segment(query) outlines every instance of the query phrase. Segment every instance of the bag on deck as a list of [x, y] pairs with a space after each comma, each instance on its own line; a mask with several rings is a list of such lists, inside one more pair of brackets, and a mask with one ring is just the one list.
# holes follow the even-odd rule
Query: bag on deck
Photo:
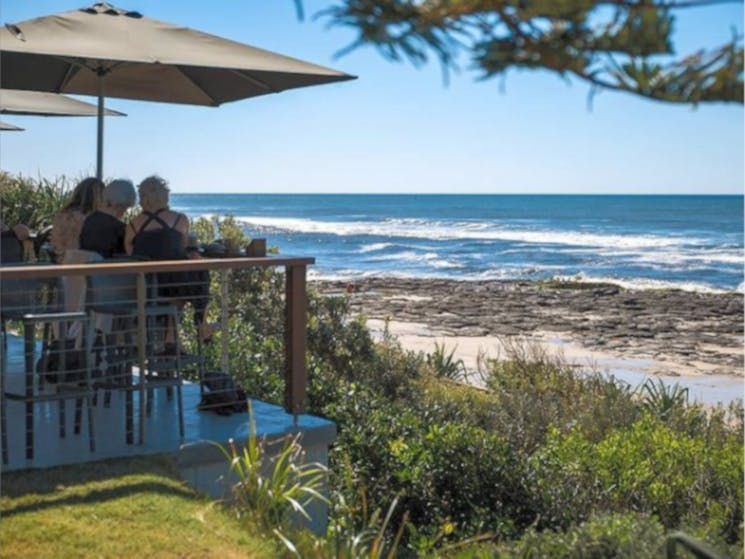
[[203, 393], [201, 401], [198, 407], [201, 410], [212, 411], [220, 415], [229, 415], [246, 411], [247, 407], [247, 397], [244, 391], [235, 385], [230, 375], [223, 372], [209, 371], [204, 373], [204, 378], [202, 382], [203, 389]]

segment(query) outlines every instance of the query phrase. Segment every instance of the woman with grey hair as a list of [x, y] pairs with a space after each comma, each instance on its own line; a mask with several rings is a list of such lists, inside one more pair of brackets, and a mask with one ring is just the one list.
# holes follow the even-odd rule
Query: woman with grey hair
[[125, 212], [136, 203], [136, 195], [134, 185], [129, 179], [117, 179], [110, 182], [104, 189], [102, 206], [87, 217], [84, 222], [81, 231], [79, 241], [80, 249], [98, 253], [104, 258], [111, 258], [117, 255], [125, 254], [124, 240], [125, 236], [125, 225], [121, 220]]

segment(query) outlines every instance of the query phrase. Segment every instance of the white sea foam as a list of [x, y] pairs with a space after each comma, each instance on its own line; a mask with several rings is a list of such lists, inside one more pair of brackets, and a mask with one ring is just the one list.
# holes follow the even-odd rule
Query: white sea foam
[[[507, 228], [491, 222], [412, 219], [389, 219], [381, 221], [327, 221], [298, 218], [280, 218], [264, 216], [245, 216], [238, 218], [247, 228], [272, 233], [299, 233], [322, 235], [371, 237], [370, 242], [361, 244], [351, 250], [360, 255], [360, 269], [337, 270], [319, 275], [327, 279], [350, 279], [370, 276], [383, 277], [447, 277], [461, 279], [514, 279], [549, 275], [567, 270], [565, 265], [536, 264], [530, 256], [530, 252], [576, 254], [588, 268], [599, 265], [614, 267], [620, 263], [632, 262], [648, 269], [660, 269], [669, 275], [685, 272], [685, 280], [601, 277], [588, 277], [584, 281], [607, 281], [631, 289], [654, 289], [675, 288], [689, 291], [716, 292], [726, 291], [696, 280], [696, 271], [706, 268], [730, 268], [745, 261], [742, 247], [732, 243], [711, 247], [702, 238], [645, 234], [623, 234], [583, 231], [568, 231]], [[440, 242], [453, 240], [488, 245], [483, 254], [526, 254], [520, 261], [494, 263], [494, 270], [468, 272], [460, 254], [450, 252], [450, 247], [441, 247]], [[512, 243], [502, 251], [494, 241], [506, 241]], [[469, 262], [479, 256], [465, 251]], [[741, 284], [737, 289], [745, 293], [745, 287]], [[408, 239], [396, 243], [393, 238]], [[346, 266], [356, 265], [350, 261]]]
[[400, 252], [395, 252], [383, 254], [381, 255], [371, 256], [366, 259], [368, 261], [384, 262], [385, 261], [409, 261], [414, 262], [429, 261], [433, 261], [440, 258], [438, 254], [434, 252], [421, 253], [413, 251], [404, 251]]
[[[685, 248], [678, 250], [658, 250], [646, 251], [640, 254], [630, 253], [630, 255], [635, 256], [638, 261], [645, 262], [655, 263], [663, 262], [667, 264], [688, 264], [692, 263], [705, 264], [714, 264], [718, 263], [727, 264], [741, 264], [745, 263], [745, 255], [742, 249], [724, 249], [703, 247], [699, 247], [694, 249], [689, 248]], [[603, 254], [607, 254], [618, 257], [621, 253], [610, 251], [604, 251]]]
[[364, 245], [356, 252], [361, 253], [366, 253], [380, 251], [393, 246], [392, 243], [382, 242], [378, 243], [373, 243], [366, 245]]
[[456, 262], [449, 260], [439, 260], [430, 263], [434, 268], [445, 269], [461, 269], [465, 267], [463, 263]]
[[257, 216], [243, 216], [238, 219], [249, 227], [256, 227], [270, 230], [303, 233], [330, 234], [340, 236], [351, 236], [362, 235], [390, 237], [418, 238], [436, 240], [499, 240], [537, 244], [616, 248], [617, 249], [643, 249], [663, 247], [678, 247], [684, 244], [701, 243], [701, 239], [687, 238], [665, 237], [654, 235], [629, 235], [609, 234], [569, 231], [505, 229], [495, 225], [481, 222], [451, 222], [416, 219], [389, 219], [381, 221], [333, 222], [298, 218], [284, 218]]

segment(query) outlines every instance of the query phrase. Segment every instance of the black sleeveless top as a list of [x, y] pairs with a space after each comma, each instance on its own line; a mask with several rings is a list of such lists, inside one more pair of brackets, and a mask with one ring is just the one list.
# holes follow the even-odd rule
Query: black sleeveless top
[[12, 229], [8, 229], [7, 231], [2, 231], [1, 235], [0, 254], [0, 263], [6, 263], [23, 262], [23, 246]]
[[[182, 234], [176, 228], [182, 217], [180, 214], [173, 226], [169, 226], [159, 215], [165, 209], [160, 209], [156, 213], [142, 212], [148, 217], [133, 238], [133, 255], [137, 256], [146, 257], [152, 260], [177, 260], [186, 258]], [[162, 226], [155, 229], [144, 230], [153, 220]]]
[[124, 223], [115, 217], [100, 211], [95, 211], [87, 216], [82, 226], [79, 241], [79, 247], [83, 250], [93, 251], [98, 253], [104, 258], [111, 258], [117, 255], [125, 254], [124, 239], [125, 227]]

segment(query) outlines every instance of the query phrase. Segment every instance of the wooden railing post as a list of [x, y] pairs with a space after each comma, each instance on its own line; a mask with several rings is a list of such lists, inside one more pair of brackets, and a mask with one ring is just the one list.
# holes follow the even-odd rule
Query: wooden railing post
[[305, 368], [306, 338], [307, 302], [306, 285], [306, 265], [301, 265], [286, 265], [285, 351], [285, 408], [287, 412], [296, 415], [304, 412], [306, 396], [306, 372]]

